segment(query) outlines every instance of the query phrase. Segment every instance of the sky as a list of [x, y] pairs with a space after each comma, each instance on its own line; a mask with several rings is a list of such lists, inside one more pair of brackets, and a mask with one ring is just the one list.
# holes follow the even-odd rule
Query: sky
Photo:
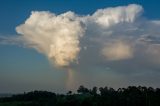
[[94, 86], [101, 87], [107, 86], [115, 88], [125, 87], [132, 85], [138, 86], [139, 85], [145, 86], [160, 87], [159, 81], [160, 79], [160, 34], [159, 29], [160, 25], [159, 1], [147, 0], [78, 0], [27, 0], [23, 1], [15, 0], [0, 0], [0, 93], [17, 93], [35, 90], [46, 90], [60, 93], [64, 93], [68, 90], [76, 90], [81, 84], [89, 88]]

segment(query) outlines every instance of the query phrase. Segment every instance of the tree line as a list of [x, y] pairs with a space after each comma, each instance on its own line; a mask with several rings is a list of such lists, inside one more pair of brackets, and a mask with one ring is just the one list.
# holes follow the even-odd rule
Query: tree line
[[6, 106], [13, 106], [13, 103], [18, 105], [15, 106], [160, 106], [160, 88], [157, 88], [155, 89], [151, 87], [137, 86], [130, 86], [126, 88], [120, 88], [116, 90], [112, 88], [108, 87], [99, 87], [101, 88], [94, 87], [91, 89], [89, 89], [83, 86], [81, 86], [77, 89], [77, 93], [72, 93], [72, 91], [69, 91], [65, 94], [57, 94], [52, 92], [44, 91], [34, 91], [22, 94], [13, 95], [12, 97], [8, 97], [0, 98], [0, 106], [4, 104], [9, 104]]

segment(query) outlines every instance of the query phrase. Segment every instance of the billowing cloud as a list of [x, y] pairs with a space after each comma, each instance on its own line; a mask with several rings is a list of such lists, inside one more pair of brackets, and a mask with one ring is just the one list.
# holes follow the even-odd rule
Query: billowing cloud
[[75, 13], [69, 12], [59, 15], [56, 16], [55, 14], [48, 12], [41, 11], [43, 12], [33, 11], [31, 15], [25, 22], [25, 23], [21, 25], [16, 28], [17, 33], [22, 35], [23, 36], [19, 36], [24, 39], [28, 47], [33, 48], [47, 56], [52, 62], [52, 59], [54, 63], [59, 66], [66, 66], [77, 59], [77, 56], [80, 50], [79, 44], [79, 40], [83, 35], [83, 29], [79, 21], [74, 19], [75, 15], [73, 14]]
[[112, 25], [117, 24], [121, 22], [134, 22], [137, 17], [139, 16], [142, 11], [143, 10], [141, 6], [134, 4], [130, 4], [132, 5], [125, 6], [121, 6], [114, 8], [100, 9], [95, 12], [92, 17], [95, 19], [95, 22], [106, 27], [108, 27]]

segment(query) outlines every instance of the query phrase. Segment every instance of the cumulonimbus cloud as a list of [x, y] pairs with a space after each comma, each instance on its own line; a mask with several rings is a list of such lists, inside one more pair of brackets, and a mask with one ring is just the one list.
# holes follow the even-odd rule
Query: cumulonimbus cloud
[[33, 11], [31, 15], [25, 22], [25, 23], [21, 25], [16, 28], [17, 33], [22, 35], [21, 37], [23, 38], [29, 47], [33, 48], [47, 56], [51, 61], [52, 59], [54, 63], [59, 66], [65, 66], [69, 65], [70, 62], [72, 62], [77, 59], [77, 56], [80, 50], [79, 44], [79, 40], [83, 35], [83, 29], [79, 21], [74, 19], [74, 13], [70, 12], [69, 12], [59, 15], [56, 16], [55, 14], [48, 12], [41, 12]]
[[[111, 7], [97, 10], [96, 12], [91, 15], [80, 16], [70, 11], [62, 14], [57, 15], [53, 13], [46, 11], [33, 11], [28, 19], [22, 24], [16, 27], [16, 30], [19, 35], [14, 38], [8, 38], [0, 37], [0, 41], [4, 43], [12, 41], [13, 42], [20, 42], [29, 48], [33, 48], [39, 52], [43, 54], [57, 66], [69, 66], [73, 63], [76, 63], [80, 59], [79, 65], [84, 64], [96, 64], [101, 61], [104, 62], [115, 61], [120, 60], [124, 61], [125, 60], [130, 59], [132, 65], [132, 60], [134, 60], [133, 62], [139, 61], [140, 58], [134, 58], [143, 54], [143, 52], [149, 53], [143, 56], [142, 56], [141, 60], [150, 56], [149, 54], [153, 55], [151, 49], [147, 49], [152, 45], [159, 44], [159, 40], [157, 39], [160, 34], [159, 28], [160, 26], [160, 20], [149, 20], [146, 18], [140, 18], [144, 16], [142, 16], [143, 10], [142, 6], [135, 4], [131, 4], [126, 6]], [[86, 63], [86, 58], [88, 59]], [[94, 57], [90, 56], [94, 55]]]

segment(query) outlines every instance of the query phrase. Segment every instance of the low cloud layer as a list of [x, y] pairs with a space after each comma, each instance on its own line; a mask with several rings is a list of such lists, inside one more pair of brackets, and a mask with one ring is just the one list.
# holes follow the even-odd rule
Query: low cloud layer
[[[22, 44], [29, 48], [32, 48], [43, 54], [56, 66], [64, 67], [65, 66], [76, 69], [80, 70], [84, 68], [95, 67], [107, 67], [114, 70], [127, 70], [133, 66], [135, 70], [156, 69], [160, 69], [160, 55], [159, 57], [160, 50], [160, 46], [159, 48], [160, 41], [159, 37], [160, 33], [160, 20], [150, 20], [143, 16], [143, 7], [139, 5], [135, 4], [131, 4], [127, 6], [110, 7], [103, 9], [99, 9], [91, 15], [85, 15], [81, 16], [70, 11], [62, 14], [57, 15], [53, 13], [46, 11], [33, 11], [28, 19], [22, 24], [16, 27], [16, 30], [19, 35], [14, 38], [8, 38], [0, 37], [0, 42], [4, 44], [5, 43], [14, 42]], [[123, 65], [127, 62], [127, 66]]]

